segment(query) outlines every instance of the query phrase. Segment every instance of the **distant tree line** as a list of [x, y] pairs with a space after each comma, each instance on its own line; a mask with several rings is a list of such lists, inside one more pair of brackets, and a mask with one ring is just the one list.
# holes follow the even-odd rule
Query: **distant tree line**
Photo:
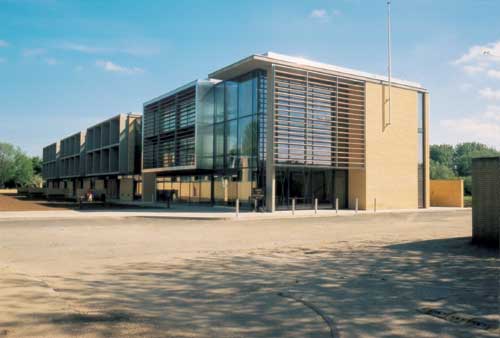
[[13, 188], [35, 186], [41, 185], [42, 179], [41, 174], [42, 168], [42, 160], [38, 157], [30, 157], [23, 152], [20, 148], [8, 143], [4, 143], [0, 142], [0, 188]]
[[472, 191], [471, 173], [472, 159], [476, 157], [483, 157], [496, 156], [500, 155], [500, 152], [495, 149], [480, 143], [474, 142], [470, 142], [466, 143], [462, 143], [455, 146], [444, 144], [430, 146], [430, 173], [431, 179], [449, 179], [460, 178], [464, 179], [464, 186], [465, 194], [470, 195]]

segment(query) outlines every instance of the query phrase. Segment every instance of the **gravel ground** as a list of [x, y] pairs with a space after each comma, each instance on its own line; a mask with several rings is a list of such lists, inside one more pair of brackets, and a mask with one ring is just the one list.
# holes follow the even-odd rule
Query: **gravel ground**
[[360, 215], [354, 217], [243, 221], [201, 221], [130, 218], [69, 220], [0, 221], [0, 337], [489, 337], [498, 337], [500, 268], [498, 262], [498, 252], [470, 246], [471, 210], [448, 212]]

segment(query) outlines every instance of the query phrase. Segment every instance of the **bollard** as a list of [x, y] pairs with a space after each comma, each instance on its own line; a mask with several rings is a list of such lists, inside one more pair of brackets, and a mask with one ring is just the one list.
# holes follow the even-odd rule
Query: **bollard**
[[293, 198], [292, 201], [292, 215], [296, 214], [295, 213], [295, 198]]
[[257, 212], [258, 210], [258, 202], [256, 197], [254, 200], [254, 211]]
[[239, 199], [236, 199], [236, 217], [239, 217]]
[[316, 215], [318, 212], [318, 200], [319, 199], [315, 198], [314, 208], [315, 212]]
[[338, 214], [339, 208], [339, 201], [338, 196], [335, 201], [336, 214]]
[[356, 198], [355, 203], [355, 211], [356, 215], [358, 212], [358, 207], [359, 203], [357, 202], [359, 202], [358, 198]]
[[377, 209], [377, 200], [375, 197], [374, 202], [374, 213], [376, 213]]

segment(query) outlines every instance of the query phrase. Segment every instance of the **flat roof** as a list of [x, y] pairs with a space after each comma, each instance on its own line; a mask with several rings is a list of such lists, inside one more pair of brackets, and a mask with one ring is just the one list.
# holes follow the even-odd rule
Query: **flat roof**
[[166, 93], [149, 100], [143, 103], [143, 107], [149, 105], [158, 101], [162, 99], [173, 95], [185, 89], [195, 86], [199, 80], [194, 80], [192, 81], [187, 83], [170, 91]]
[[[349, 76], [369, 80], [373, 80], [379, 82], [388, 82], [388, 77], [384, 75], [379, 75], [324, 63], [303, 58], [286, 55], [273, 52], [267, 52], [263, 54], [254, 54], [228, 66], [222, 68], [209, 74], [209, 78], [223, 79], [224, 81], [230, 72], [238, 67], [244, 67], [246, 64], [259, 61], [271, 64], [280, 64], [288, 66], [294, 66], [300, 68], [312, 68], [319, 71], [326, 71], [330, 73], [335, 73], [339, 75]], [[394, 78], [390, 78], [393, 84], [425, 90], [420, 83]]]

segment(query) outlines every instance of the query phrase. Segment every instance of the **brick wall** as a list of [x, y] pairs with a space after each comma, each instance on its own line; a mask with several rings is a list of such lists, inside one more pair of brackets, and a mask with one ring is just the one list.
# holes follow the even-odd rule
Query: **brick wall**
[[472, 182], [473, 204], [473, 242], [490, 246], [500, 247], [500, 181], [500, 156], [493, 158], [483, 158], [473, 159], [472, 166]]

